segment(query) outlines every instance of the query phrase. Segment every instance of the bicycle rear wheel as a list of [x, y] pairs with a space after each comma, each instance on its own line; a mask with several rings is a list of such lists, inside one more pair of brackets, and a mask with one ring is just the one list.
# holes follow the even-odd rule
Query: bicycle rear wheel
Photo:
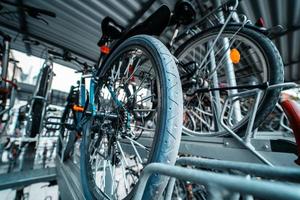
[[[36, 135], [40, 133], [41, 130], [43, 125], [43, 121], [45, 105], [46, 103], [44, 99], [33, 99], [32, 109], [31, 116], [31, 120], [29, 126], [29, 136], [32, 137], [36, 137]], [[51, 72], [50, 67], [51, 66], [47, 66], [42, 69], [42, 73], [40, 81], [38, 90], [36, 95], [40, 97], [44, 97], [46, 99], [48, 83], [49, 77]]]
[[[223, 108], [226, 112], [224, 118], [225, 124], [242, 137], [245, 132], [249, 118], [249, 113], [254, 103], [254, 97], [242, 98], [234, 103], [229, 107], [224, 108], [224, 102], [228, 96], [237, 93], [248, 90], [245, 88], [240, 88], [233, 90], [218, 90], [207, 92], [198, 92], [202, 89], [209, 88], [217, 88], [248, 85], [259, 85], [267, 82], [271, 85], [283, 82], [283, 65], [282, 60], [278, 51], [272, 42], [264, 35], [248, 27], [241, 28], [239, 25], [228, 25], [218, 39], [217, 37], [220, 31], [220, 27], [215, 27], [195, 35], [178, 48], [175, 55], [181, 63], [180, 73], [184, 80], [182, 80], [184, 95], [184, 122], [183, 133], [195, 135], [215, 136], [227, 134], [220, 123], [221, 112]], [[259, 126], [274, 108], [279, 98], [280, 89], [264, 91], [259, 103], [257, 114], [254, 124], [254, 128]], [[208, 53], [216, 39], [216, 42], [209, 55]]]
[[[103, 67], [95, 95], [98, 107], [96, 116], [88, 120], [83, 129], [83, 140], [81, 146], [81, 154], [80, 159], [82, 184], [85, 196], [89, 199], [131, 199], [134, 195], [141, 171], [148, 163], [155, 162], [174, 164], [177, 156], [181, 135], [182, 113], [182, 93], [178, 71], [172, 56], [166, 47], [158, 40], [149, 36], [140, 35], [128, 39], [114, 50]], [[157, 174], [150, 177], [144, 195], [143, 199], [151, 199], [161, 195], [168, 179]]]
[[78, 113], [77, 113], [72, 109], [73, 105], [78, 105], [78, 91], [75, 90], [73, 86], [72, 87], [69, 94], [67, 98], [67, 104], [65, 107], [63, 114], [61, 118], [61, 126], [59, 132], [57, 151], [58, 155], [60, 156], [63, 161], [65, 161], [71, 157], [74, 151], [74, 147], [77, 137], [76, 128], [78, 120]]

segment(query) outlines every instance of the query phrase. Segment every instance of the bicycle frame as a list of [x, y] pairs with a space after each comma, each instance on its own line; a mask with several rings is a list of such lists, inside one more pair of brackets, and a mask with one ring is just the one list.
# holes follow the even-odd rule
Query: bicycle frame
[[[91, 74], [89, 75], [83, 75], [81, 78], [79, 89], [79, 106], [84, 107], [86, 112], [90, 113], [93, 116], [97, 115], [96, 114], [96, 109], [94, 101], [95, 84], [95, 80], [93, 75]], [[87, 100], [86, 96], [87, 94], [86, 84], [86, 80], [87, 78], [91, 78], [89, 86], [90, 84], [88, 95], [89, 95]]]
[[[241, 23], [244, 27], [244, 22], [248, 23], [249, 21], [245, 18], [247, 17], [243, 15], [244, 19], [243, 22], [241, 22], [236, 12], [240, 0], [230, 0], [222, 4], [218, 4], [216, 8], [215, 8], [200, 19], [192, 23], [179, 33], [178, 29], [177, 27], [170, 42], [170, 47], [174, 47], [174, 43], [175, 44], [189, 35], [193, 35], [197, 33], [202, 31], [201, 27], [205, 28], [206, 29], [210, 27], [221, 25], [222, 25], [220, 36], [224, 29], [230, 22], [232, 19], [234, 22]], [[225, 8], [227, 9], [225, 10], [229, 13], [225, 20], [224, 17], [225, 17], [222, 13], [224, 9]], [[209, 19], [211, 17], [214, 19]]]

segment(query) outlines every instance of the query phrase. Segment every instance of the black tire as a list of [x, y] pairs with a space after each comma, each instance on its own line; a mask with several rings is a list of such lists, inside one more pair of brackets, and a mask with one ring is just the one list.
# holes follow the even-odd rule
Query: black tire
[[[158, 99], [159, 104], [157, 114], [158, 119], [155, 130], [150, 154], [147, 160], [147, 163], [156, 162], [171, 164], [175, 163], [181, 137], [182, 111], [182, 94], [179, 76], [176, 65], [171, 54], [165, 46], [158, 40], [150, 36], [142, 35], [129, 38], [114, 50], [103, 67], [102, 73], [105, 77], [106, 72], [108, 77], [108, 75], [115, 59], [124, 54], [131, 48], [136, 48], [143, 49], [154, 61], [153, 67], [160, 86], [159, 90], [160, 92]], [[89, 120], [83, 128], [80, 162], [81, 180], [84, 193], [87, 199], [107, 199], [107, 197], [97, 186], [93, 178], [93, 172], [89, 161], [90, 157], [90, 153], [88, 150], [90, 146], [92, 132], [91, 128], [93, 121]], [[145, 189], [143, 199], [152, 199], [161, 195], [167, 184], [168, 178], [156, 174], [156, 175], [151, 176]], [[131, 199], [134, 195], [137, 183], [130, 192], [124, 199]], [[98, 139], [95, 143], [99, 144]]]
[[42, 100], [35, 100], [34, 105], [33, 103], [32, 114], [32, 119], [31, 124], [30, 137], [36, 137], [36, 135], [40, 133], [40, 132], [42, 121], [43, 104], [44, 104]]
[[58, 143], [57, 149], [57, 153], [61, 158], [64, 161], [68, 160], [72, 155], [74, 151], [74, 145], [77, 139], [76, 127], [78, 121], [77, 116], [78, 116], [74, 110], [73, 112], [72, 106], [78, 104], [78, 91], [75, 91], [73, 85], [70, 90], [69, 94], [67, 98], [67, 105], [66, 105], [60, 121], [61, 122], [61, 126], [59, 131], [59, 135], [57, 145]]
[[[29, 131], [30, 137], [36, 137], [36, 135], [40, 133], [42, 127], [43, 115], [44, 111], [43, 110], [46, 103], [44, 100], [38, 99], [34, 99], [32, 110], [31, 117], [32, 115], [30, 127], [30, 133]], [[42, 76], [40, 80], [39, 87], [36, 95], [38, 96], [45, 97], [46, 99], [48, 83], [48, 79], [50, 71], [50, 67], [48, 66], [46, 66], [46, 67], [42, 69]]]
[[[249, 26], [245, 26], [236, 34], [249, 40], [259, 48], [263, 55], [267, 64], [268, 81], [270, 85], [278, 84], [284, 82], [284, 68], [281, 56], [280, 56], [279, 52], [273, 43], [268, 37], [254, 29]], [[260, 102], [254, 124], [253, 129], [257, 128], [267, 117], [274, 109], [278, 101], [281, 89], [274, 89], [276, 90], [271, 90], [265, 93]], [[216, 27], [203, 31], [192, 37], [187, 41], [182, 44], [176, 51], [174, 55], [179, 58], [181, 54], [188, 50], [192, 45], [201, 40], [212, 35], [216, 35], [220, 31], [220, 27]], [[232, 128], [237, 135], [243, 136], [247, 127], [247, 122], [250, 116], [246, 116], [241, 122]], [[225, 29], [223, 33], [231, 34], [236, 32], [241, 27], [237, 25], [228, 25]], [[224, 132], [220, 132], [220, 135], [224, 135]]]
[[[71, 109], [69, 105], [67, 105], [64, 111], [63, 115], [61, 119], [61, 126], [59, 132], [57, 151], [58, 154], [61, 158], [64, 161], [68, 160], [72, 155], [74, 151], [74, 145], [77, 139], [76, 135], [76, 124], [75, 122], [76, 120], [74, 116], [75, 113], [72, 113], [72, 109]], [[70, 125], [69, 122], [71, 117], [72, 118], [72, 122]], [[70, 115], [71, 112], [72, 114]]]

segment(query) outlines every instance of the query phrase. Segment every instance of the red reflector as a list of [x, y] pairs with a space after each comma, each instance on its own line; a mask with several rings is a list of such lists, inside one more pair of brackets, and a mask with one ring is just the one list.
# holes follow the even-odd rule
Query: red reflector
[[[129, 70], [130, 76], [133, 72], [134, 74], [134, 68], [131, 64], [129, 67]], [[132, 77], [129, 79], [132, 81], [136, 80], [135, 79], [133, 74]]]
[[109, 54], [110, 52], [110, 48], [108, 46], [104, 45], [100, 47], [100, 51], [105, 54]]
[[265, 27], [265, 23], [262, 17], [261, 17], [257, 20], [256, 25], [260, 27]]

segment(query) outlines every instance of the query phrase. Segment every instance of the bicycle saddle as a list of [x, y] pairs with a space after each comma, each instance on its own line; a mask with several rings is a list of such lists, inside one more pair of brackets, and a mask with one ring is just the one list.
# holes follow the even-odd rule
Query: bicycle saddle
[[158, 9], [143, 22], [139, 24], [138, 24], [131, 29], [130, 27], [126, 30], [121, 26], [117, 24], [114, 20], [109, 17], [105, 17], [102, 22], [102, 36], [98, 43], [98, 47], [104, 45], [108, 38], [113, 39], [121, 39], [115, 45], [119, 44], [126, 39], [132, 36], [140, 34], [155, 35], [160, 35], [169, 24], [171, 14], [170, 9], [165, 5], [163, 5]]
[[122, 35], [124, 31], [124, 27], [123, 27], [116, 22], [111, 18], [107, 16], [103, 19], [101, 24], [102, 34], [112, 39], [119, 39]]
[[196, 18], [196, 9], [192, 2], [188, 0], [179, 0], [175, 5], [174, 12], [173, 10], [173, 15], [171, 20], [171, 24], [176, 24], [187, 25], [193, 22]]
[[159, 8], [143, 22], [137, 25], [131, 29], [126, 33], [126, 37], [128, 37], [139, 34], [157, 35], [160, 35], [169, 24], [171, 14], [170, 9], [165, 5], [163, 5]]

